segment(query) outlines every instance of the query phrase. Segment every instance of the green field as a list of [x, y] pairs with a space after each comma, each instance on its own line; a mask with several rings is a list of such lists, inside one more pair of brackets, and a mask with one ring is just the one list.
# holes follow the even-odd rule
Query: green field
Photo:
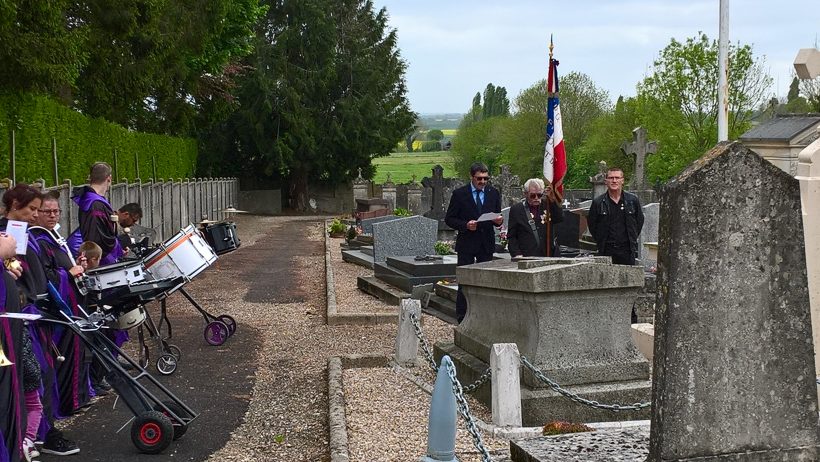
[[436, 151], [421, 153], [393, 153], [388, 156], [377, 158], [372, 161], [377, 170], [373, 181], [378, 184], [386, 181], [388, 171], [391, 175], [391, 180], [395, 183], [406, 183], [411, 181], [412, 175], [416, 174], [416, 181], [420, 182], [422, 178], [431, 176], [433, 167], [439, 163], [444, 169], [444, 177], [456, 176], [453, 167], [453, 161], [449, 151]]

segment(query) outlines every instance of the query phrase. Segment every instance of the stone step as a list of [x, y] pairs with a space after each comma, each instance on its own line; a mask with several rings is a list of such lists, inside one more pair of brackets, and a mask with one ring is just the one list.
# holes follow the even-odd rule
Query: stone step
[[357, 277], [357, 287], [361, 290], [378, 298], [386, 303], [398, 306], [402, 299], [409, 298], [410, 294], [388, 284], [372, 276], [365, 277]]
[[445, 299], [449, 300], [454, 303], [456, 302], [458, 288], [457, 284], [435, 284], [434, 289], [435, 295]]
[[441, 278], [438, 276], [424, 276], [420, 277], [411, 275], [391, 266], [386, 263], [375, 263], [373, 268], [375, 277], [406, 292], [412, 292], [414, 286], [429, 284], [437, 282]]
[[359, 250], [342, 250], [342, 257], [343, 261], [356, 264], [364, 267], [372, 269], [373, 267], [373, 257], [366, 254]]
[[371, 258], [374, 254], [373, 246], [371, 245], [363, 245], [365, 246], [361, 246], [359, 250], [365, 254], [371, 256]]
[[440, 297], [434, 294], [431, 294], [427, 306], [423, 308], [423, 311], [453, 325], [457, 325], [456, 309], [455, 302], [445, 298]]

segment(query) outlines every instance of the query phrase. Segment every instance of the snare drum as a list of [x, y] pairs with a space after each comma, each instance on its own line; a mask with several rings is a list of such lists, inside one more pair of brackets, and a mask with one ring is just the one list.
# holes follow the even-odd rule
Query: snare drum
[[204, 228], [204, 235], [209, 244], [212, 246], [217, 255], [221, 255], [235, 250], [240, 247], [241, 242], [236, 232], [236, 226], [234, 222], [222, 222], [209, 225]]
[[147, 255], [143, 261], [145, 268], [152, 280], [178, 277], [183, 276], [186, 282], [202, 272], [216, 260], [218, 256], [193, 225], [189, 225], [172, 238]]
[[139, 306], [138, 308], [129, 311], [119, 316], [114, 323], [114, 328], [121, 330], [126, 330], [141, 325], [146, 319], [147, 315], [143, 307]]
[[85, 285], [88, 290], [95, 291], [102, 291], [108, 289], [124, 286], [128, 286], [134, 283], [141, 282], [146, 279], [145, 268], [142, 261], [125, 261], [89, 270], [85, 272]]

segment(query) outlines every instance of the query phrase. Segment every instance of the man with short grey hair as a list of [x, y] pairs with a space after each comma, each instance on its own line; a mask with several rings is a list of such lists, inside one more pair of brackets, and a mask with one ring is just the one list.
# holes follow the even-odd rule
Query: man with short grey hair
[[509, 252], [512, 257], [528, 257], [561, 256], [556, 243], [557, 236], [554, 224], [563, 221], [563, 209], [558, 205], [551, 186], [539, 178], [531, 178], [524, 183], [524, 188], [525, 199], [521, 202], [514, 204], [510, 209], [507, 235]]

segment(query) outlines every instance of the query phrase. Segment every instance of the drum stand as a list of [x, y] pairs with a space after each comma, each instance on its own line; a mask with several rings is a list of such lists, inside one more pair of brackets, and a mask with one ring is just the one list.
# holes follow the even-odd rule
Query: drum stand
[[[154, 322], [147, 310], [145, 322], [138, 327], [139, 355], [139, 361], [141, 366], [145, 368], [150, 360], [150, 354], [143, 330], [143, 324], [149, 335], [150, 339], [155, 340], [159, 354], [156, 364], [156, 368], [159, 373], [163, 375], [169, 375], [174, 373], [181, 358], [181, 351], [179, 347], [168, 342], [172, 337], [172, 332], [171, 325], [167, 317], [165, 298], [160, 303], [160, 315], [158, 326]], [[168, 331], [168, 337], [163, 337], [161, 331], [164, 323], [167, 327]]]
[[[227, 339], [235, 333], [236, 329], [236, 321], [230, 316], [226, 314], [215, 316], [204, 309], [183, 287], [178, 290], [194, 307], [204, 318], [206, 325], [203, 335], [208, 344], [216, 346], [222, 345]], [[163, 314], [165, 300], [163, 300]]]

